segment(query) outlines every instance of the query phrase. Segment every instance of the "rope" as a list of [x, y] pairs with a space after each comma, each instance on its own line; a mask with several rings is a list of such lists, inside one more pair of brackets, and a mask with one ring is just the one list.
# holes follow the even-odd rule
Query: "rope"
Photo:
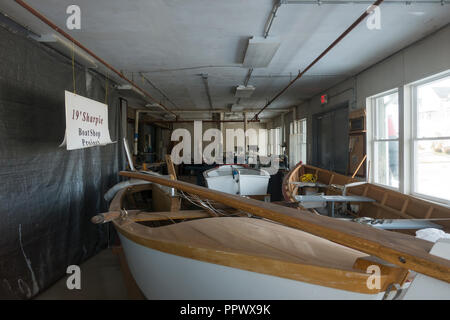
[[108, 79], [109, 81], [108, 75], [108, 71], [106, 71], [105, 87], [105, 103], [107, 106], [108, 90]]
[[75, 52], [75, 45], [73, 41], [72, 44], [72, 63], [73, 79], [73, 93], [76, 94], [75, 73], [75, 61], [74, 57], [75, 55], [74, 50]]

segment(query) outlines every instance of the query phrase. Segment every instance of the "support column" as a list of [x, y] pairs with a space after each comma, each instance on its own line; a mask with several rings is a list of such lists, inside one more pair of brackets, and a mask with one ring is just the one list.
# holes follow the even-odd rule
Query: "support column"
[[245, 112], [243, 113], [244, 117], [244, 136], [245, 134], [244, 139], [244, 154], [246, 154], [246, 153], [248, 149], [247, 150], [248, 142], [248, 137], [246, 136], [247, 128], [247, 113]]

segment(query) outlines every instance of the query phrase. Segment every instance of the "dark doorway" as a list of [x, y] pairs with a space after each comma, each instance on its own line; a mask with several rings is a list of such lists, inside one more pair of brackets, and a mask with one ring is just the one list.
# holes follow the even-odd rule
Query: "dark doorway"
[[332, 110], [322, 113], [313, 116], [313, 164], [316, 166], [343, 174], [347, 174], [348, 152], [348, 103], [338, 106]]

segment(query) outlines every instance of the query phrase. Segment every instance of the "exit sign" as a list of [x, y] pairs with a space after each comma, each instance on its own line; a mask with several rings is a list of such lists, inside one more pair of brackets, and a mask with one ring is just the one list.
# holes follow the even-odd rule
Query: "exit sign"
[[321, 95], [320, 100], [322, 105], [327, 103], [328, 101], [328, 96], [326, 95]]

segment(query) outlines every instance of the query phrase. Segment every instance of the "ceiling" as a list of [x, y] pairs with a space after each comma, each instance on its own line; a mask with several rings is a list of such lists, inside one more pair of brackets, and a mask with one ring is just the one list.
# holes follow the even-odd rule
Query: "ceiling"
[[[29, 0], [28, 3], [106, 61], [135, 80], [158, 100], [174, 110], [210, 110], [210, 105], [202, 74], [206, 75], [213, 109], [229, 109], [236, 101], [233, 88], [244, 83], [249, 68], [242, 66], [248, 39], [253, 36], [261, 37], [274, 4], [273, 0], [214, 0], [76, 0], [81, 9], [81, 30], [66, 30], [66, 9], [74, 0]], [[450, 22], [450, 5], [428, 4], [388, 4], [381, 4], [381, 30], [369, 30], [364, 21], [268, 108], [273, 110], [287, 109], [361, 71]], [[368, 4], [282, 4], [279, 8], [268, 35], [280, 37], [281, 45], [268, 67], [254, 69], [248, 84], [257, 87], [251, 98], [241, 98], [237, 109], [259, 109], [315, 58], [366, 10]], [[0, 10], [39, 35], [54, 33], [51, 29], [11, 0], [0, 2]], [[269, 111], [262, 114], [263, 119], [273, 117], [278, 113]], [[141, 80], [139, 73], [143, 74], [155, 87]]]

